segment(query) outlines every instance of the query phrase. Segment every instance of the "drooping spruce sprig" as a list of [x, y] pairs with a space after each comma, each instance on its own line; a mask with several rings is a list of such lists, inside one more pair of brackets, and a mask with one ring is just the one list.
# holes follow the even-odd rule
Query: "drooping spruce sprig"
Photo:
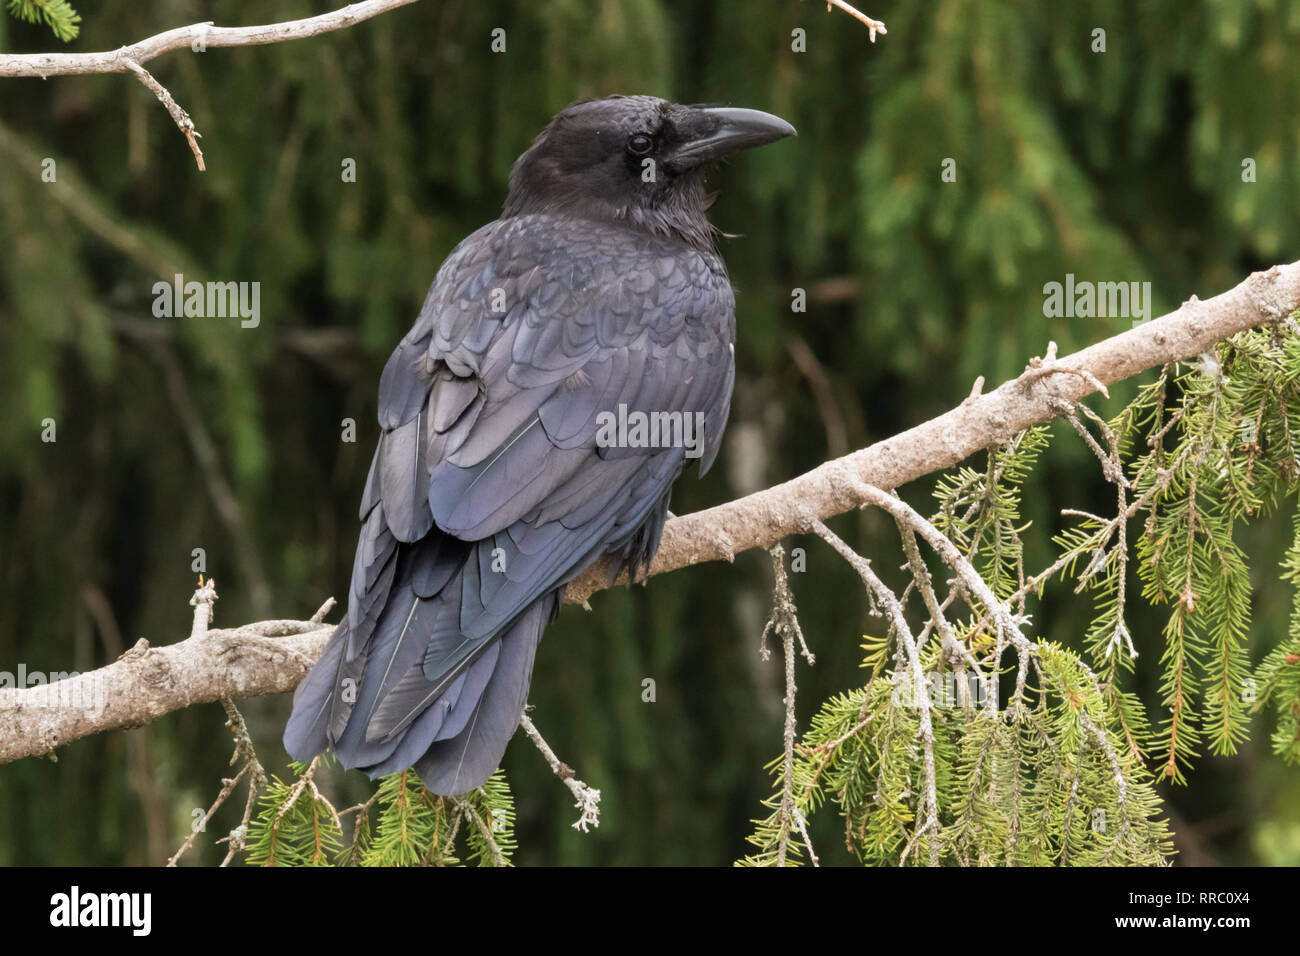
[[[1125, 748], [1118, 721], [1090, 668], [1073, 651], [1040, 641], [1030, 704], [1013, 715], [1009, 709], [964, 708], [949, 696], [947, 706], [935, 707], [935, 755], [942, 828], [938, 835], [940, 863], [963, 865], [1152, 865], [1164, 863], [1173, 847], [1149, 769]], [[830, 799], [843, 817], [845, 846], [867, 865], [923, 864], [924, 854], [906, 853], [912, 841], [919, 774], [916, 743], [919, 704], [911, 700], [903, 679], [887, 677], [825, 702], [798, 747], [795, 774], [797, 808], [808, 816]], [[774, 812], [759, 822], [749, 840], [758, 850], [740, 862], [746, 865], [772, 864], [779, 831], [778, 794], [764, 802]], [[789, 863], [801, 860], [792, 843]]]
[[[454, 866], [466, 861], [482, 866], [507, 866], [515, 847], [513, 798], [503, 774], [499, 770], [478, 790], [456, 797], [443, 797], [426, 790], [413, 769], [381, 777], [376, 793], [365, 803], [339, 813], [313, 788], [301, 787], [306, 765], [292, 764], [299, 781], [290, 784], [275, 778], [260, 800], [261, 809], [249, 827], [247, 863], [268, 866]], [[356, 812], [352, 833], [345, 835], [341, 817]]]
[[1252, 707], [1257, 710], [1271, 704], [1275, 710], [1277, 723], [1271, 738], [1274, 752], [1290, 764], [1300, 764], [1300, 511], [1293, 518], [1293, 541], [1283, 560], [1283, 577], [1293, 583], [1293, 607], [1287, 639], [1267, 654], [1255, 674], [1254, 682], [1259, 691]]
[[301, 784], [310, 769], [307, 764], [293, 763], [289, 766], [298, 777], [298, 781], [286, 782], [274, 776], [259, 798], [259, 812], [250, 822], [246, 843], [248, 863], [263, 866], [330, 866], [343, 847], [342, 825], [334, 808], [314, 791]]
[[1023, 547], [1020, 522], [1021, 487], [1049, 442], [1048, 425], [1039, 425], [1025, 431], [1006, 444], [987, 450], [984, 471], [963, 467], [939, 479], [935, 493], [941, 507], [934, 520], [935, 525], [966, 553], [996, 594], [1003, 598], [1012, 594], [1023, 581]]

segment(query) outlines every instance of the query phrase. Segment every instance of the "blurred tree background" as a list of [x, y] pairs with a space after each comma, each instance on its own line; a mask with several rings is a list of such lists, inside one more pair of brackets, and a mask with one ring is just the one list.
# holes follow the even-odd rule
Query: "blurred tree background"
[[[949, 409], [981, 374], [995, 385], [1056, 340], [1062, 354], [1130, 327], [1130, 319], [1044, 318], [1043, 285], [1054, 280], [1151, 281], [1156, 316], [1194, 293], [1206, 298], [1300, 249], [1300, 76], [1285, 52], [1300, 39], [1300, 3], [1283, 0], [1099, 0], [1078, 6], [1009, 0], [869, 3], [890, 30], [874, 46], [854, 19], [801, 0], [427, 0], [338, 33], [269, 47], [170, 53], [148, 65], [203, 132], [208, 172], [198, 173], [184, 139], [150, 93], [128, 75], [0, 80], [0, 669], [91, 671], [144, 637], [160, 645], [189, 633], [192, 549], [203, 548], [221, 594], [215, 626], [308, 615], [329, 595], [345, 596], [358, 524], [355, 514], [376, 435], [375, 398], [382, 363], [413, 320], [440, 261], [461, 237], [498, 214], [511, 164], [553, 113], [575, 98], [634, 92], [766, 109], [792, 121], [800, 138], [746, 156], [711, 176], [722, 195], [713, 214], [738, 294], [738, 379], [727, 448], [711, 475], [679, 484], [672, 510], [683, 514], [767, 486]], [[604, 794], [599, 831], [575, 833], [571, 798], [522, 736], [505, 757], [518, 808], [519, 863], [720, 864], [742, 856], [781, 741], [781, 662], [757, 656], [771, 586], [767, 555], [754, 552], [594, 597], [590, 614], [569, 606], [543, 640], [533, 678], [534, 719], [560, 756]], [[0, 864], [161, 863], [217, 792], [232, 748], [220, 706], [209, 704], [61, 748], [57, 762], [35, 758], [0, 767]], [[1253, 738], [1235, 758], [1200, 757], [1186, 787], [1163, 786], [1183, 863], [1300, 863], [1300, 772], [1269, 755], [1267, 717], [1256, 717]], [[858, 682], [861, 634], [876, 628], [853, 570], [816, 539], [807, 539], [808, 569], [791, 580], [817, 664], [800, 668], [800, 727], [823, 699]], [[332, 3], [113, 1], [84, 9], [81, 36], [65, 47], [44, 27], [0, 16], [0, 50], [107, 50], [197, 20], [232, 26], [315, 15]], [[1046, 563], [1061, 509], [1112, 499], [1089, 451], [1060, 423], [1026, 498], [1034, 563]], [[1241, 542], [1254, 563], [1253, 661], [1285, 634], [1291, 592], [1277, 574], [1290, 516], [1282, 513]], [[261, 322], [152, 316], [154, 282], [188, 279], [261, 283]], [[264, 763], [282, 776], [288, 696], [242, 702]], [[1131, 616], [1148, 714], [1158, 718], [1157, 665], [1164, 614], [1133, 601]], [[1090, 608], [1066, 590], [1035, 610], [1035, 633], [1078, 647]], [[866, 513], [833, 525], [888, 572], [898, 552], [892, 521]], [[813, 838], [826, 863], [848, 862], [833, 813], [814, 818]], [[223, 808], [190, 861], [220, 860], [210, 841], [237, 823], [242, 797]], [[331, 772], [324, 781], [341, 806], [370, 791], [363, 776]], [[1129, 386], [1093, 406], [1112, 414], [1134, 393]], [[904, 491], [924, 511], [932, 481]], [[808, 291], [807, 312], [791, 311], [793, 289]], [[641, 701], [643, 678], [657, 681], [657, 702]], [[57, 421], [57, 442], [41, 442], [45, 418]], [[489, 49], [495, 27], [506, 30], [506, 52]], [[956, 182], [940, 182], [944, 159], [955, 159]], [[1257, 182], [1241, 180], [1246, 157], [1257, 161]], [[56, 183], [41, 180], [43, 160], [55, 160]], [[340, 440], [350, 417], [358, 440]]]

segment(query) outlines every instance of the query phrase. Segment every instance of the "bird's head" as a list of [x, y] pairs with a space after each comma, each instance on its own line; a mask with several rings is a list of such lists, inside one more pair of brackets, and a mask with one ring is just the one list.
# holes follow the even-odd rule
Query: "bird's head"
[[705, 214], [711, 200], [702, 187], [702, 167], [742, 149], [763, 145], [795, 134], [795, 129], [783, 119], [761, 111], [726, 107], [680, 105], [650, 96], [616, 96], [603, 99], [576, 102], [557, 114], [513, 167], [504, 214], [510, 216], [552, 211], [599, 220], [618, 221], [662, 235], [679, 237], [697, 245], [710, 243], [712, 231]]

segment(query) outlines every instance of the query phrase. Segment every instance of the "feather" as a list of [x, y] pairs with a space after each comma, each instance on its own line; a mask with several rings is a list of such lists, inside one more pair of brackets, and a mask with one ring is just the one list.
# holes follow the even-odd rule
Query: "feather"
[[552, 595], [535, 603], [500, 639], [500, 653], [489, 679], [470, 714], [464, 728], [453, 737], [435, 741], [414, 765], [426, 787], [440, 794], [460, 794], [481, 786], [499, 765], [508, 743], [518, 726], [526, 700], [536, 648], [558, 597]]

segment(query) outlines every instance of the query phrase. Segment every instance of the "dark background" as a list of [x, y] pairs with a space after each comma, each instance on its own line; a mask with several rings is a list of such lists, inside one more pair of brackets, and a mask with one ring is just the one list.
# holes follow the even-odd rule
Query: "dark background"
[[[713, 214], [738, 294], [738, 381], [726, 449], [710, 476], [682, 480], [672, 510], [683, 514], [767, 486], [951, 408], [982, 374], [994, 385], [1057, 340], [1062, 354], [1130, 327], [1129, 319], [1045, 319], [1042, 286], [1051, 280], [1152, 281], [1157, 316], [1194, 293], [1205, 298], [1239, 282], [1250, 269], [1295, 258], [1300, 238], [1300, 75], [1287, 56], [1300, 38], [1300, 3], [1102, 0], [1081, 6], [1010, 0], [869, 3], [890, 31], [873, 46], [856, 20], [800, 0], [548, 0], [544, 3], [427, 0], [341, 32], [272, 47], [173, 52], [148, 64], [202, 131], [208, 172], [199, 174], [183, 138], [153, 96], [129, 75], [3, 80], [0, 102], [0, 669], [90, 671], [143, 637], [162, 645], [189, 633], [192, 548], [203, 547], [220, 591], [216, 626], [310, 614], [326, 596], [346, 594], [362, 486], [373, 448], [378, 372], [411, 321], [442, 258], [461, 237], [498, 214], [511, 164], [553, 113], [577, 97], [633, 92], [767, 109], [793, 122], [800, 137], [741, 157], [711, 177], [722, 194]], [[524, 740], [513, 743], [504, 763], [517, 797], [520, 863], [719, 864], [741, 856], [781, 741], [780, 663], [757, 657], [771, 574], [766, 554], [754, 552], [594, 597], [591, 614], [569, 606], [543, 640], [533, 679], [534, 719], [561, 756], [604, 795], [600, 830], [577, 834], [569, 795]], [[221, 708], [213, 703], [61, 748], [57, 763], [33, 758], [0, 768], [0, 863], [161, 863], [216, 794], [231, 750]], [[1300, 775], [1268, 754], [1266, 718], [1256, 718], [1253, 738], [1235, 758], [1202, 757], [1170, 805], [1183, 863], [1300, 863]], [[853, 570], [818, 541], [805, 539], [809, 569], [792, 580], [817, 666], [800, 666], [800, 725], [823, 699], [859, 681], [860, 635], [876, 628]], [[325, 2], [149, 2], [85, 4], [76, 51], [110, 49], [200, 19], [230, 25], [291, 19], [329, 10]], [[1061, 507], [1104, 508], [1112, 499], [1088, 450], [1061, 424], [1026, 497], [1032, 567], [1046, 563]], [[180, 272], [188, 279], [261, 282], [261, 326], [243, 330], [236, 319], [154, 319], [152, 284]], [[1276, 565], [1288, 540], [1285, 512], [1243, 534], [1257, 592], [1250, 650], [1256, 662], [1285, 632], [1290, 596]], [[1131, 616], [1149, 717], [1158, 720], [1157, 670], [1164, 614], [1134, 599]], [[283, 775], [287, 696], [242, 704], [267, 768]], [[833, 526], [888, 572], [902, 561], [891, 523], [869, 514], [839, 518]], [[1091, 609], [1067, 589], [1033, 611], [1037, 634], [1079, 646]], [[0, 16], [0, 50], [64, 49], [45, 29]], [[830, 809], [814, 818], [813, 836], [827, 863], [849, 861]], [[189, 861], [218, 861], [211, 839], [237, 823], [242, 797], [226, 807]], [[326, 778], [339, 802], [369, 792], [356, 773]], [[1133, 391], [1122, 387], [1093, 407], [1113, 414]], [[489, 52], [493, 28], [506, 29], [507, 52]], [[1242, 183], [1242, 158], [1257, 160], [1258, 182]], [[791, 312], [792, 289], [808, 291], [807, 313]], [[57, 420], [57, 443], [40, 441], [42, 419]], [[195, 458], [201, 435], [211, 440], [213, 466]], [[657, 681], [657, 703], [641, 702], [643, 678]], [[1095, 27], [1106, 29], [1107, 53], [1090, 52]], [[940, 182], [943, 159], [956, 159], [957, 182]], [[343, 159], [356, 160], [357, 182], [340, 182]], [[40, 180], [45, 157], [57, 161], [57, 183]], [[793, 29], [806, 29], [807, 53], [791, 51]], [[339, 440], [345, 418], [357, 421], [357, 442]], [[923, 507], [933, 482], [904, 490]]]

